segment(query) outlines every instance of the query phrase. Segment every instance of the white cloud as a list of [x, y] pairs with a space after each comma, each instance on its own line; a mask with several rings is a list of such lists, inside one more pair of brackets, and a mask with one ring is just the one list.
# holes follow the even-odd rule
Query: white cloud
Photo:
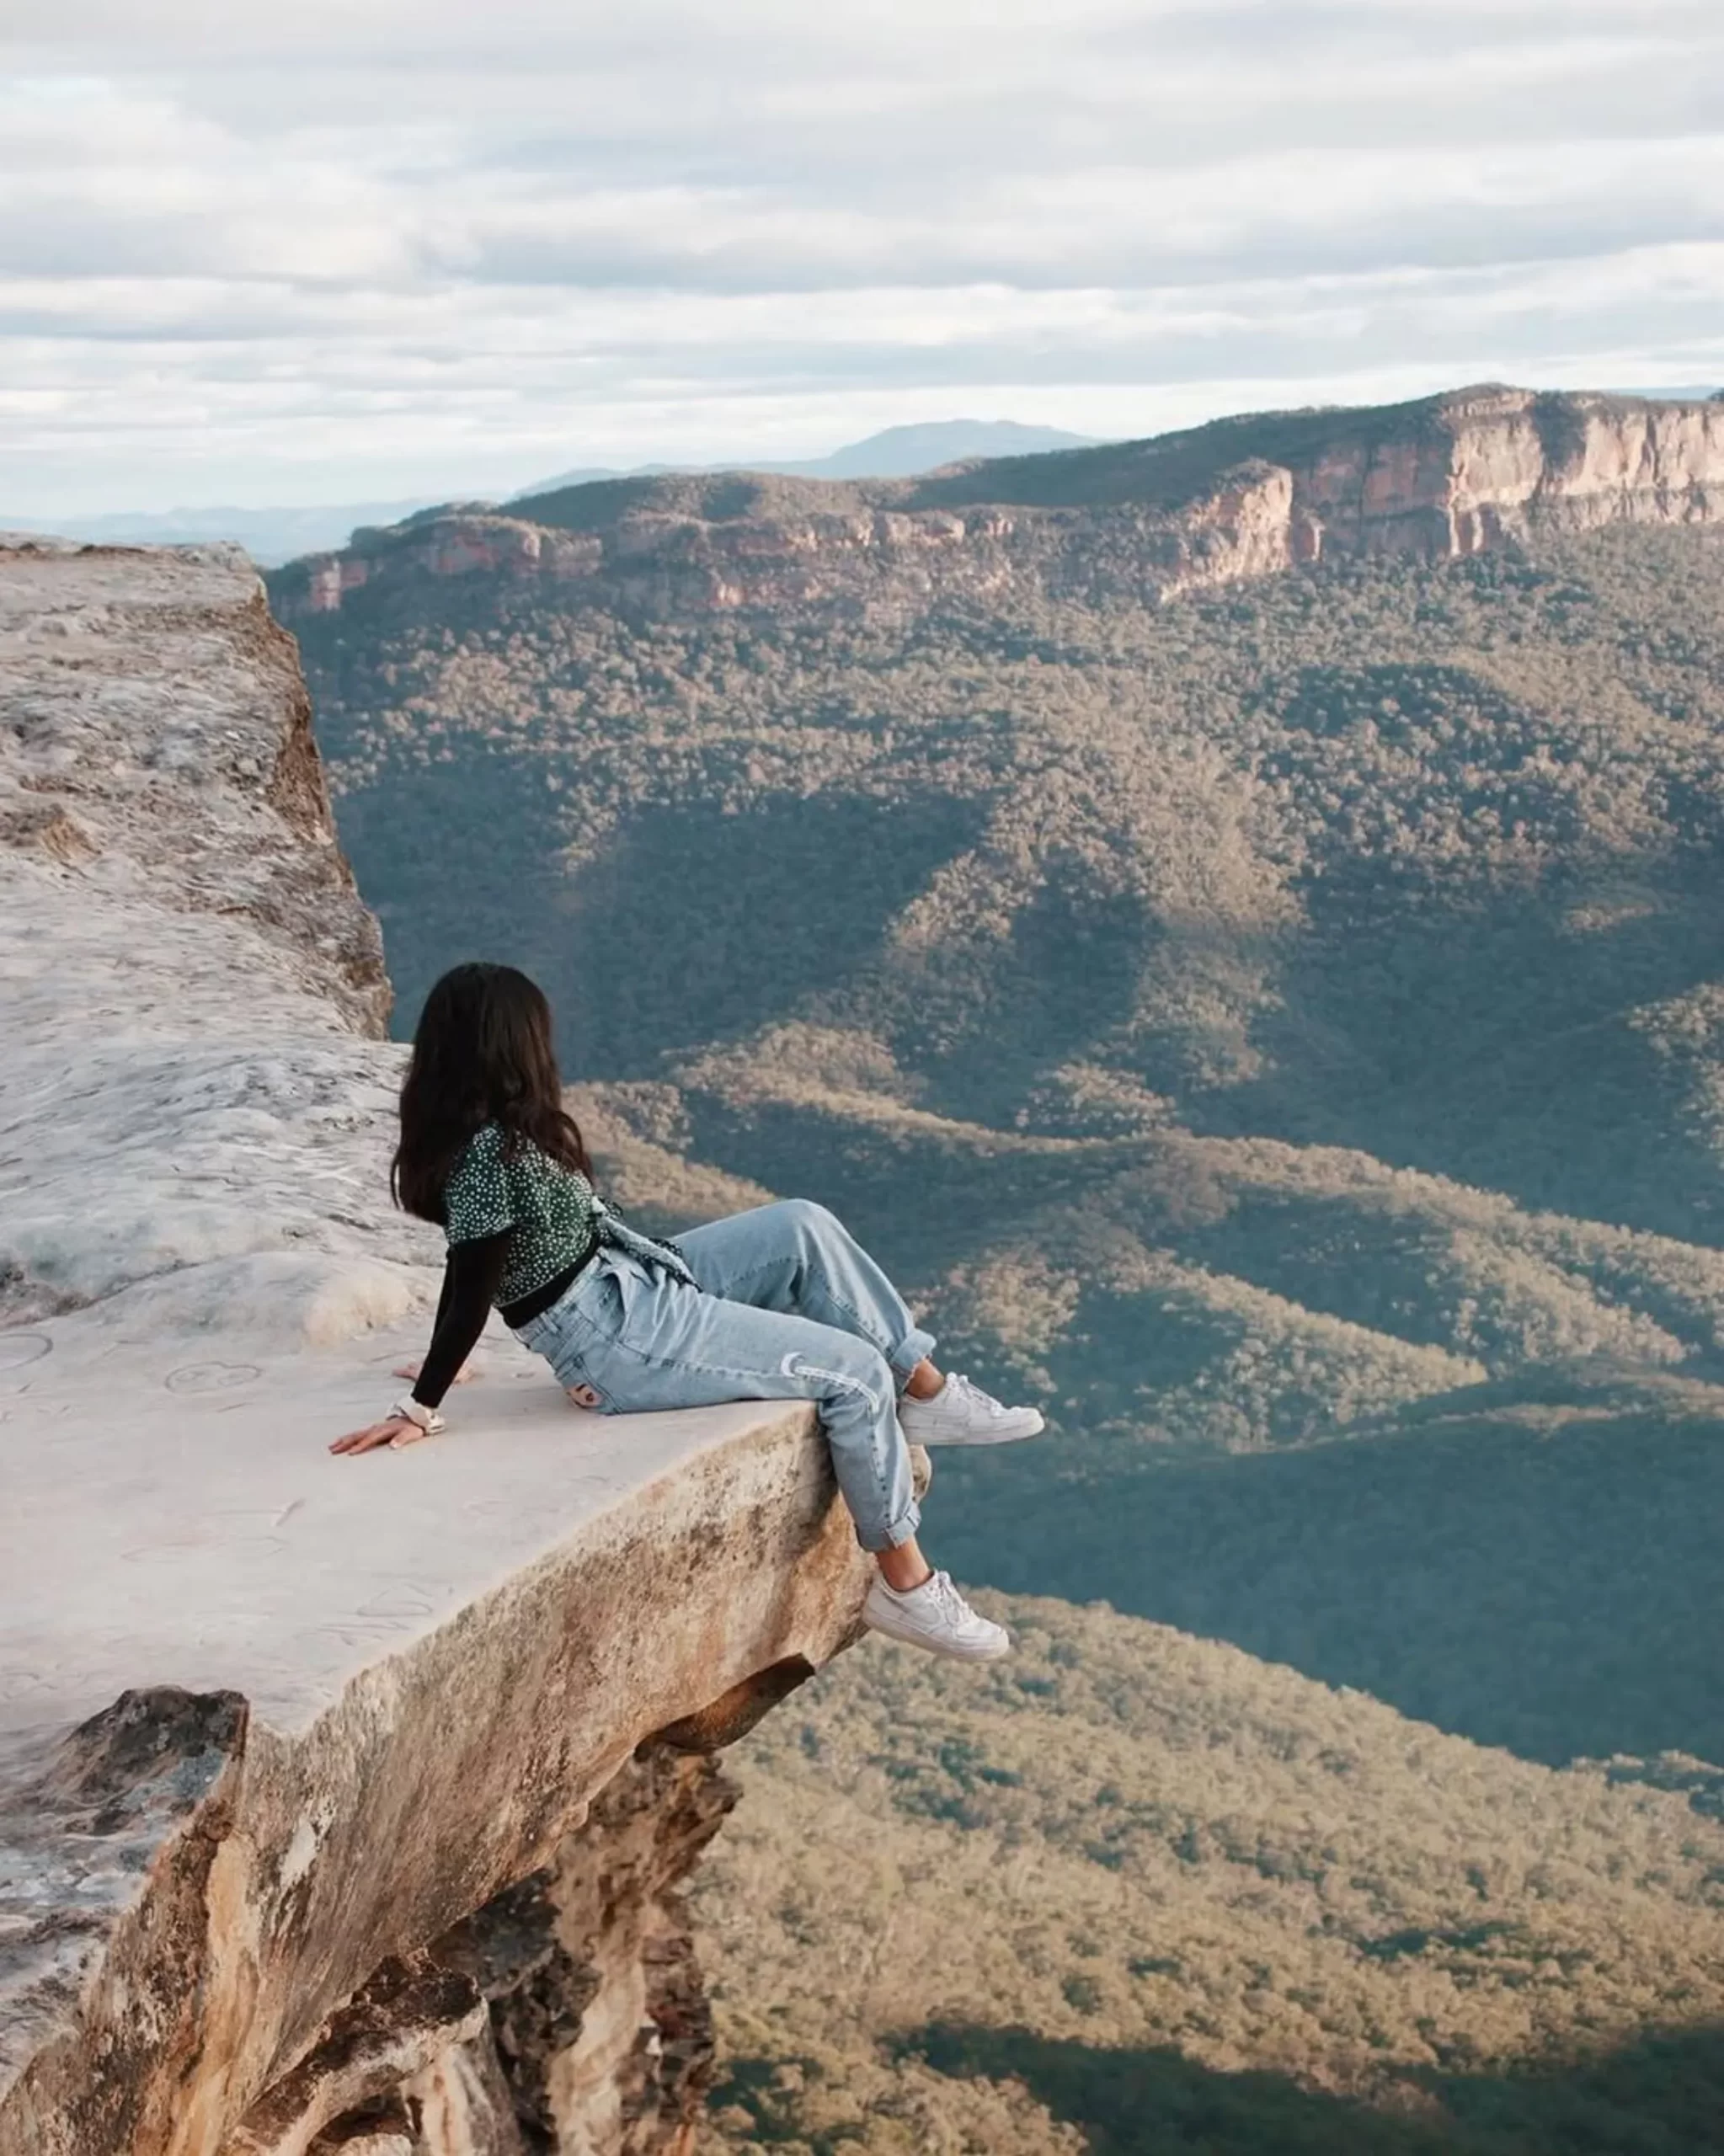
[[1567, 382], [1724, 379], [1724, 26], [1710, 1], [1642, 0], [1632, 14], [1582, 0], [872, 0], [866, 9], [809, 9], [803, 0], [638, 0], [626, 11], [589, 1], [304, 1], [264, 20], [193, 1], [83, 0], [72, 30], [46, 42], [40, 6], [0, 0], [11, 56], [0, 89], [0, 519], [201, 499], [308, 499], [504, 487], [575, 461], [798, 453], [899, 419], [976, 412], [1134, 433], [1259, 403], [1398, 394], [1488, 375]]

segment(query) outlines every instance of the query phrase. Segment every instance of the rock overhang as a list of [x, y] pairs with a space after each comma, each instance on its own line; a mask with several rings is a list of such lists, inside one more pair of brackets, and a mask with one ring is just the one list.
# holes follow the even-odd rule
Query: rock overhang
[[[144, 2156], [309, 2148], [329, 2106], [386, 2073], [461, 2074], [483, 2013], [427, 1955], [439, 1936], [546, 1861], [641, 1745], [719, 1742], [853, 1636], [866, 1573], [806, 1406], [755, 1402], [679, 1415], [603, 1417], [572, 1406], [543, 1366], [499, 1332], [480, 1380], [454, 1396], [447, 1434], [397, 1452], [339, 1459], [328, 1441], [380, 1412], [399, 1388], [391, 1366], [423, 1347], [438, 1238], [388, 1209], [384, 1177], [402, 1050], [379, 1038], [387, 995], [377, 936], [336, 846], [296, 659], [244, 560], [217, 549], [161, 553], [31, 545], [0, 551], [0, 2151], [6, 2156]], [[364, 2052], [344, 2015], [371, 2031], [371, 2078], [305, 2076], [323, 2050]]]
[[676, 1414], [601, 1417], [569, 1403], [542, 1361], [503, 1337], [485, 1343], [485, 1375], [452, 1396], [446, 1433], [398, 1449], [341, 1459], [327, 1452], [331, 1437], [376, 1418], [403, 1388], [390, 1370], [423, 1346], [423, 1324], [289, 1355], [217, 1332], [158, 1340], [74, 1317], [0, 1334], [0, 1434], [6, 1453], [8, 1563], [0, 1592], [0, 1733], [45, 1726], [66, 1729], [139, 1684], [242, 1692], [255, 1718], [284, 1737], [302, 1737], [366, 1670], [450, 1625], [482, 1619], [489, 1598], [537, 1568], [565, 1566], [622, 1545], [719, 1533], [726, 1510], [824, 1511], [831, 1491], [809, 1409], [798, 1404], [750, 1403]]

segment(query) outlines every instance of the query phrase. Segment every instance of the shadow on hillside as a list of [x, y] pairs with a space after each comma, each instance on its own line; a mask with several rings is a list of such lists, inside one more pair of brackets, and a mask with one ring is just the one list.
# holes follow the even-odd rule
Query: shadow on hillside
[[[655, 1072], [665, 1050], [733, 1038], [793, 1015], [802, 998], [832, 991], [874, 958], [885, 926], [946, 857], [972, 842], [980, 812], [939, 795], [903, 804], [863, 798], [772, 800], [735, 815], [706, 802], [639, 809], [588, 862], [571, 874], [562, 862], [572, 829], [568, 797], [548, 792], [538, 760], [473, 749], [459, 765], [392, 770], [384, 784], [352, 788], [339, 802], [340, 838], [384, 931], [387, 963], [397, 991], [397, 1032], [410, 1032], [429, 985], [449, 965], [478, 956], [520, 964], [542, 982], [558, 1014], [559, 1058], [570, 1079], [637, 1078]], [[431, 878], [402, 834], [435, 833], [439, 873]]]
[[1582, 935], [1565, 925], [1564, 905], [1587, 897], [1583, 890], [1465, 908], [1417, 904], [1358, 864], [1329, 876], [1310, 895], [1311, 931], [1288, 946], [1278, 1004], [1259, 1020], [1257, 1035], [1271, 1054], [1270, 1075], [1214, 1106], [1209, 1126], [1227, 1134], [1359, 1148], [1381, 1159], [1510, 1194], [1521, 1203], [1706, 1242], [1719, 1238], [1723, 1198], [1716, 1160], [1684, 1133], [1679, 1081], [1632, 1016], [1716, 976], [1724, 912], [1716, 857], [1697, 850], [1684, 859], [1680, 883], [1611, 926]]
[[[379, 919], [395, 1001], [391, 1028], [396, 1038], [410, 1038], [430, 985], [451, 965], [478, 958], [517, 964], [551, 989], [568, 964], [558, 909], [563, 883], [557, 855], [564, 841], [557, 801], [530, 761], [493, 749], [473, 753], [459, 769], [438, 764], [392, 771], [386, 782], [354, 788], [339, 801], [339, 830], [361, 890]], [[434, 844], [438, 873], [427, 876], [423, 850]]]
[[1084, 2132], [1092, 2156], [1169, 2156], [1183, 2150], [1207, 2156], [1687, 2156], [1724, 2148], [1724, 2031], [1714, 2027], [1649, 2037], [1602, 2057], [1561, 2069], [1409, 2078], [1408, 2089], [1440, 2108], [1417, 2114], [1390, 2112], [1302, 2089], [1282, 2074], [1268, 2072], [1216, 2073], [1168, 2048], [1110, 2049], [1016, 2031], [955, 2024], [930, 2025], [897, 2047], [950, 2077], [1020, 2079], [1054, 2117]]
[[887, 925], [946, 859], [971, 844], [981, 822], [979, 806], [933, 794], [901, 803], [866, 796], [774, 798], [730, 814], [719, 804], [693, 801], [638, 810], [597, 858], [566, 882], [558, 901], [562, 958], [547, 985], [558, 1006], [564, 1065], [571, 1078], [638, 1077], [654, 1070], [664, 1051], [734, 1038], [794, 1014], [802, 998], [836, 991], [874, 957]]
[[1542, 1762], [1677, 1749], [1724, 1761], [1724, 1670], [1716, 1648], [1724, 1622], [1719, 1522], [1724, 1519], [1724, 1430], [1713, 1422], [1570, 1405], [1535, 1406], [1302, 1450], [1155, 1466], [1124, 1460], [1108, 1445], [1022, 1447], [1009, 1455], [942, 1457], [929, 1520], [942, 1556], [961, 1577], [1009, 1590], [1092, 1601], [1215, 1638], [1332, 1684], [1368, 1690], [1411, 1716]]
[[930, 1079], [924, 1104], [938, 1113], [1010, 1130], [1029, 1091], [1054, 1068], [1089, 1054], [1097, 1040], [1128, 1020], [1137, 995], [1146, 953], [1159, 933], [1142, 901], [1135, 896], [1097, 891], [1051, 872], [1047, 881], [1015, 910], [1009, 934], [992, 953], [985, 990], [958, 1025], [947, 1019], [944, 1044], [933, 1054], [916, 1020], [904, 1027], [898, 1043], [901, 1062]]

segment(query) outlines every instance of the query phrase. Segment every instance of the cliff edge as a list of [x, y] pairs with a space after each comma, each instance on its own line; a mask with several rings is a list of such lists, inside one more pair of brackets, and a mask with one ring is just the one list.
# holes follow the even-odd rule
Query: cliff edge
[[730, 1801], [707, 1756], [848, 1640], [865, 1577], [807, 1409], [767, 1406], [602, 1420], [574, 1407], [503, 1335], [440, 1441], [399, 1454], [332, 1460], [326, 1441], [387, 1403], [390, 1364], [422, 1343], [437, 1239], [387, 1209], [385, 1166], [401, 1051], [380, 1038], [388, 997], [376, 933], [335, 843], [296, 660], [243, 557], [220, 551], [155, 554], [0, 544], [0, 1060], [7, 1113], [0, 1188], [0, 2156], [489, 2156], [687, 2149], [710, 2052], [709, 2023], [675, 1889]]

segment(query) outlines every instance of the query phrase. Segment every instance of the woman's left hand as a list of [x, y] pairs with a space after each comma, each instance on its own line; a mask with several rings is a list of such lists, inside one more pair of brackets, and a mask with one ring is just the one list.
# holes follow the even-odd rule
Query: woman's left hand
[[335, 1454], [355, 1454], [376, 1449], [398, 1449], [431, 1433], [406, 1417], [392, 1417], [340, 1437], [330, 1444], [328, 1450]]

